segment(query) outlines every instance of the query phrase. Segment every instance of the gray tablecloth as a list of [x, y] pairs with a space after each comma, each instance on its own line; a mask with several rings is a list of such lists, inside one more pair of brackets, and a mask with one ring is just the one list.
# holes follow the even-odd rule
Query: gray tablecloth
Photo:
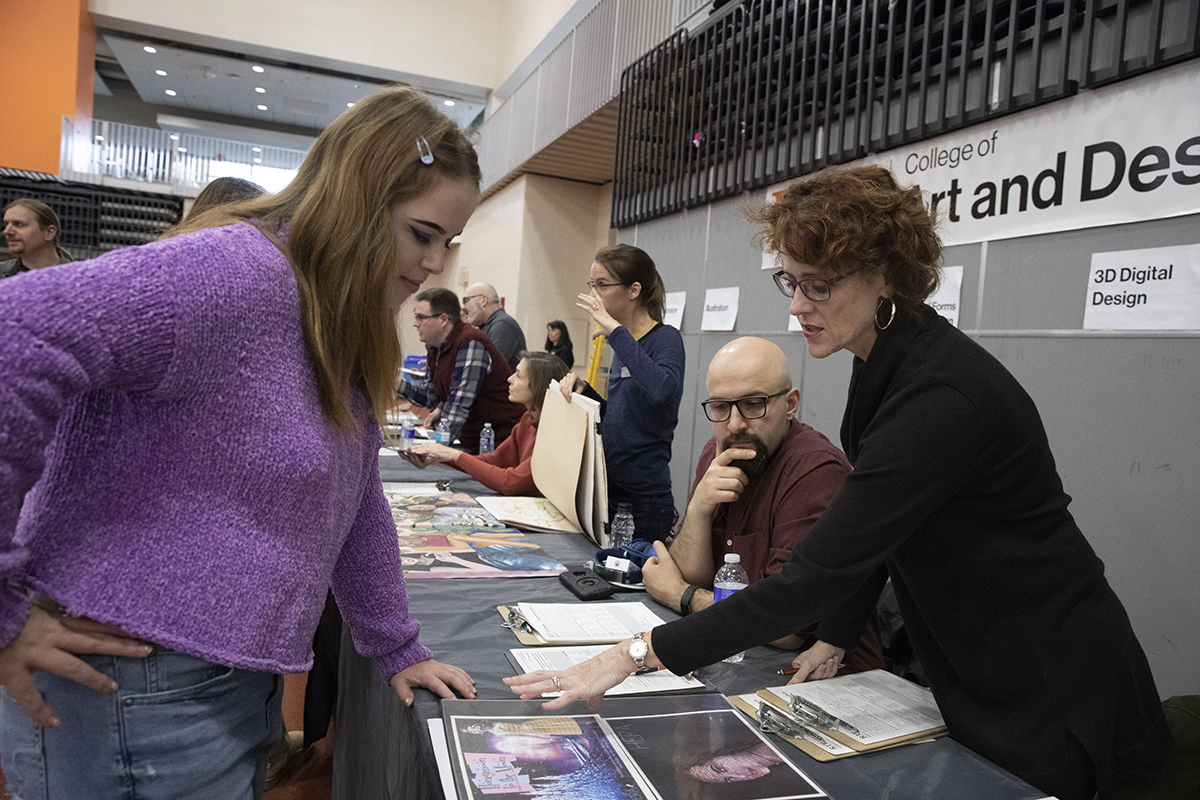
[[[426, 720], [440, 715], [437, 697], [422, 689], [413, 708], [406, 708], [384, 682], [372, 662], [356, 654], [348, 630], [343, 635], [340, 665], [333, 786], [334, 800], [401, 800], [443, 797], [433, 760]], [[555, 577], [498, 579], [421, 579], [407, 582], [411, 614], [422, 622], [421, 639], [439, 659], [466, 669], [475, 680], [480, 698], [513, 699], [501, 678], [515, 673], [504, 653], [519, 644], [511, 632], [502, 628], [495, 605], [519, 601], [570, 602], [576, 599]], [[784, 741], [780, 749], [837, 800], [884, 797], [894, 800], [1032, 800], [1045, 795], [948, 738], [826, 763], [816, 762]], [[718, 664], [699, 671], [696, 675], [726, 695], [750, 692], [785, 681], [774, 671], [791, 663], [791, 654], [769, 647], [750, 649], [741, 665]], [[384, 481], [427, 481], [451, 478], [454, 490], [480, 494], [484, 488], [452, 468], [439, 466], [420, 471], [393, 457], [380, 457]], [[581, 536], [530, 534], [549, 555], [566, 564], [578, 564], [590, 558], [595, 548]], [[676, 617], [641, 593], [618, 593], [611, 600], [648, 602], [664, 620]]]

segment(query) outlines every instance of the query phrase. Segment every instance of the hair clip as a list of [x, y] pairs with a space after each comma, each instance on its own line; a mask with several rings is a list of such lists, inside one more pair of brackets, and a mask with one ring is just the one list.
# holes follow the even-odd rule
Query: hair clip
[[434, 156], [430, 147], [424, 136], [418, 136], [416, 143], [421, 162], [426, 165], [431, 165], [434, 161]]

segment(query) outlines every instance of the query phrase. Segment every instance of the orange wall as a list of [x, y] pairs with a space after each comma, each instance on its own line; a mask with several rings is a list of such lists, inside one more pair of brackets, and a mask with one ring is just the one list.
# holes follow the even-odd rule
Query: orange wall
[[0, 27], [0, 104], [4, 121], [0, 126], [0, 166], [58, 174], [59, 170], [63, 115], [72, 118], [77, 143], [86, 144], [90, 138], [94, 75], [95, 27], [88, 12], [87, 0], [4, 0], [4, 12]]

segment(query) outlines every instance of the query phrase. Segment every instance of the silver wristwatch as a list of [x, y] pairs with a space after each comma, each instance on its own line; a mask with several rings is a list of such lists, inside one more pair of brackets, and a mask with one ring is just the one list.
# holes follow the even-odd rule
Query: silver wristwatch
[[645, 660], [649, 652], [649, 646], [643, 637], [646, 632], [640, 632], [634, 635], [629, 646], [628, 652], [630, 656], [634, 661], [638, 672], [646, 669]]

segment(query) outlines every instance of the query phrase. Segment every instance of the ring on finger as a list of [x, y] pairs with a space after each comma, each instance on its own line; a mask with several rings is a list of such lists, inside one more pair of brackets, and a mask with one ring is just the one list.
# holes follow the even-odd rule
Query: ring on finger
[[553, 682], [554, 688], [556, 692], [561, 692], [560, 680], [558, 675], [552, 675], [551, 677]]

